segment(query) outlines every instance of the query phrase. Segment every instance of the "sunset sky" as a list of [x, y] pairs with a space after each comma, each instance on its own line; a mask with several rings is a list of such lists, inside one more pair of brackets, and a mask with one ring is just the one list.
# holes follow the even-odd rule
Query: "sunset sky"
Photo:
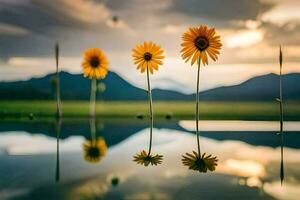
[[[284, 57], [284, 73], [295, 72], [300, 72], [300, 0], [125, 0], [0, 0], [0, 80], [28, 79], [33, 76], [41, 76], [55, 70], [54, 51], [55, 41], [59, 42], [61, 49], [61, 69], [76, 73], [81, 73], [82, 52], [89, 47], [100, 47], [105, 51], [110, 61], [110, 69], [137, 86], [144, 87], [146, 83], [145, 74], [141, 74], [136, 70], [131, 57], [131, 50], [136, 44], [147, 40], [151, 40], [161, 45], [165, 52], [166, 58], [162, 67], [152, 78], [154, 87], [177, 89], [188, 93], [194, 91], [196, 76], [196, 68], [184, 63], [179, 54], [182, 33], [190, 26], [195, 26], [205, 23], [216, 28], [222, 39], [223, 47], [219, 59], [216, 63], [212, 62], [201, 71], [201, 90], [223, 85], [229, 85], [239, 83], [251, 77], [278, 71], [278, 52], [279, 44], [283, 45]], [[116, 15], [118, 20], [113, 21]]]

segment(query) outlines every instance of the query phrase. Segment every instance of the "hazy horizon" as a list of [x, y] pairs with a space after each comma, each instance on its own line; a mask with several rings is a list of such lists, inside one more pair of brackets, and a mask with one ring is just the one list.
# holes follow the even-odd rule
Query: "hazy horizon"
[[[175, 91], [180, 92], [184, 94], [193, 94], [195, 93], [194, 88], [196, 86], [190, 86], [182, 84], [184, 83], [176, 82], [176, 80], [175, 80], [168, 78], [164, 78], [166, 79], [159, 79], [155, 82], [154, 83], [153, 89], [163, 89]], [[261, 76], [265, 76], [270, 74], [274, 74], [278, 75], [278, 73], [273, 72], [269, 72], [271, 73], [268, 73], [251, 77], [249, 79], [243, 80], [240, 82], [230, 84], [222, 85], [216, 85], [212, 87], [203, 87], [205, 88], [200, 91], [205, 91], [225, 86], [233, 86], [241, 84], [249, 80], [250, 79]], [[39, 75], [35, 75], [21, 79], [4, 80], [0, 80], [0, 83], [3, 82], [26, 81], [28, 81], [33, 78], [42, 78], [49, 75], [54, 75], [55, 71], [54, 70], [44, 74]], [[136, 87], [147, 90], [145, 86], [136, 84], [135, 82], [128, 79], [122, 75], [115, 71], [111, 70], [108, 71], [116, 74], [121, 78], [126, 81], [130, 84]], [[83, 73], [79, 72], [71, 72], [67, 70], [62, 70], [59, 72], [62, 72], [69, 73], [73, 75], [79, 75]], [[286, 75], [292, 74], [295, 72], [291, 72], [283, 74], [283, 76]]]

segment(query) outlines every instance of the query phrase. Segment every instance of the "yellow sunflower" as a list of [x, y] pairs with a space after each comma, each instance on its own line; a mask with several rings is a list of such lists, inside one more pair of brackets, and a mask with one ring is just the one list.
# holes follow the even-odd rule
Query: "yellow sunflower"
[[159, 45], [156, 44], [152, 42], [145, 42], [142, 44], [138, 44], [132, 51], [132, 55], [134, 60], [134, 64], [138, 65], [137, 66], [137, 69], [141, 71], [141, 73], [145, 72], [148, 68], [151, 74], [153, 74], [154, 70], [158, 70], [159, 65], [162, 65], [163, 63], [161, 60], [164, 58], [163, 53], [164, 52]]
[[202, 62], [204, 65], [208, 65], [208, 55], [212, 60], [216, 61], [218, 58], [219, 50], [221, 49], [222, 45], [220, 40], [220, 36], [216, 35], [216, 32], [214, 28], [210, 28], [206, 25], [202, 25], [199, 27], [191, 27], [188, 31], [184, 33], [182, 37], [183, 43], [181, 44], [182, 48], [181, 52], [182, 54], [182, 58], [187, 62], [191, 59], [192, 59], [191, 64], [192, 66], [198, 59], [198, 62]]
[[105, 78], [107, 74], [108, 61], [106, 56], [102, 50], [98, 48], [88, 48], [84, 53], [84, 60], [82, 64], [84, 75], [86, 77], [98, 79], [101, 78]]
[[83, 143], [84, 157], [84, 159], [88, 162], [92, 163], [96, 163], [100, 161], [105, 155], [107, 150], [107, 146], [105, 141], [103, 138], [99, 138], [95, 140], [88, 140]]

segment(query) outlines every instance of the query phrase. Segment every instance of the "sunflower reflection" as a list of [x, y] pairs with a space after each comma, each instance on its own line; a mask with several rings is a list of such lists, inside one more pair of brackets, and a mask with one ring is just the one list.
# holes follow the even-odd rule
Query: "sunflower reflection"
[[106, 154], [107, 150], [107, 146], [104, 138], [102, 137], [97, 137], [96, 132], [96, 123], [95, 118], [92, 118], [90, 121], [91, 139], [84, 142], [82, 146], [84, 151], [84, 160], [91, 163], [96, 163], [100, 161]]
[[157, 165], [162, 163], [163, 159], [163, 155], [161, 155], [157, 154], [153, 156], [154, 155], [149, 154], [144, 150], [140, 151], [142, 152], [136, 154], [134, 157], [133, 161], [137, 163], [138, 164], [144, 165], [146, 168], [149, 164], [153, 165]]
[[107, 150], [107, 146], [105, 140], [101, 137], [94, 140], [88, 140], [83, 143], [84, 157], [84, 159], [88, 162], [92, 163], [96, 163], [100, 161], [105, 155]]
[[216, 169], [216, 168], [218, 160], [216, 156], [214, 157], [211, 155], [206, 155], [206, 153], [202, 154], [203, 155], [196, 153], [198, 152], [193, 151], [193, 154], [187, 153], [184, 155], [183, 156], [182, 161], [184, 165], [189, 167], [189, 169], [205, 173], [208, 171], [206, 170], [213, 171]]

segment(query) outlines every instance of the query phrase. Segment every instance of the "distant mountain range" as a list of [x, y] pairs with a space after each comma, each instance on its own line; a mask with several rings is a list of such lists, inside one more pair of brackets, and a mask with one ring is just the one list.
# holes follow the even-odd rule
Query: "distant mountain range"
[[[271, 73], [266, 75], [258, 76], [250, 79], [240, 84], [232, 86], [220, 87], [202, 92], [201, 95], [201, 99], [206, 100], [211, 100], [234, 101], [273, 101], [279, 97], [279, 75]], [[300, 101], [300, 73], [291, 73], [283, 75], [282, 79], [283, 83], [283, 98], [286, 100], [291, 100]]]
[[[273, 101], [278, 95], [279, 77], [275, 74], [269, 74], [252, 78], [238, 85], [215, 88], [201, 92], [200, 97], [202, 100], [225, 101]], [[0, 99], [4, 100], [31, 99], [53, 99], [54, 89], [51, 80], [53, 80], [54, 74], [50, 74], [40, 78], [32, 78], [26, 81], [0, 82]], [[98, 96], [98, 99], [109, 100], [147, 100], [147, 92], [140, 88], [134, 86], [123, 79], [120, 76], [113, 72], [109, 72], [108, 76], [102, 81], [106, 87], [105, 91]], [[67, 72], [60, 72], [61, 88], [62, 93], [61, 94], [63, 100], [87, 100], [90, 96], [90, 80], [84, 77], [80, 74], [71, 74]], [[300, 73], [292, 73], [290, 74], [283, 75], [283, 84], [284, 98], [287, 100], [300, 100]], [[156, 100], [195, 100], [195, 95], [193, 94], [187, 95], [180, 92], [170, 90], [158, 89], [153, 89], [153, 98]]]

